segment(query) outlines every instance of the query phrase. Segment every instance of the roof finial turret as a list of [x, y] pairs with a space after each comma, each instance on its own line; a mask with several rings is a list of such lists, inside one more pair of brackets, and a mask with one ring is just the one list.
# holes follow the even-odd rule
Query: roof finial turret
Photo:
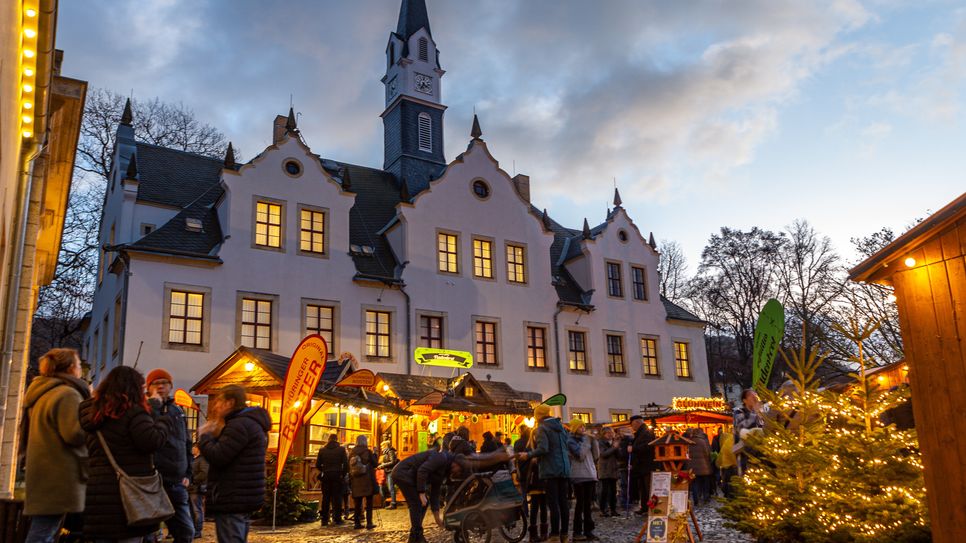
[[591, 231], [587, 218], [584, 218], [582, 234], [584, 239], [591, 239], [592, 233], [591, 235]]
[[650, 232], [649, 237], [648, 243], [652, 248], [656, 250], [657, 248], [653, 232]]
[[542, 214], [541, 220], [545, 229], [549, 231], [552, 230], [552, 224], [550, 219], [546, 208], [544, 208]]
[[352, 191], [352, 185], [350, 176], [349, 169], [345, 167], [342, 167], [339, 172], [342, 180], [341, 186], [343, 191]]
[[471, 132], [471, 137], [475, 140], [479, 140], [482, 135], [482, 131], [479, 122], [478, 117], [474, 112], [473, 122]]
[[224, 159], [224, 166], [227, 168], [234, 169], [236, 163], [234, 151], [233, 147], [232, 142], [229, 142], [226, 151]]
[[128, 126], [132, 126], [133, 120], [133, 116], [131, 102], [129, 97], [126, 101], [122, 116], [120, 123]]
[[128, 165], [126, 172], [125, 179], [137, 179], [138, 175], [138, 169], [137, 164], [136, 153], [132, 153], [130, 157]]
[[622, 203], [622, 201], [618, 190], [615, 186], [614, 193], [614, 197], [613, 204], [615, 208], [620, 207], [621, 207]]
[[293, 132], [297, 130], [297, 124], [295, 112], [293, 107], [290, 107], [290, 109], [287, 120], [285, 126], [286, 130]]

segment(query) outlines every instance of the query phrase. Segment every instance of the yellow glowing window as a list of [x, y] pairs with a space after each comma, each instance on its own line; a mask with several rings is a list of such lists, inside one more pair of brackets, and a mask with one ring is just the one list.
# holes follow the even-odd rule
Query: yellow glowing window
[[529, 368], [542, 369], [546, 369], [546, 330], [541, 327], [535, 327], [527, 326], [527, 365]]
[[473, 239], [473, 246], [474, 270], [474, 277], [487, 278], [493, 278], [492, 242], [480, 239]]
[[458, 244], [458, 238], [455, 234], [439, 233], [437, 238], [438, 242], [438, 270], [442, 272], [453, 273], [458, 273], [458, 254], [457, 250]]
[[380, 311], [366, 311], [366, 355], [374, 357], [390, 357], [391, 321], [391, 313]]
[[279, 204], [258, 201], [256, 205], [256, 219], [255, 242], [258, 246], [277, 248], [281, 247], [281, 222], [282, 206]]
[[507, 272], [507, 279], [509, 282], [522, 283], [526, 283], [525, 256], [525, 248], [521, 246], [509, 244], [506, 246]]
[[204, 294], [172, 290], [170, 295], [169, 316], [168, 343], [173, 343], [199, 345], [202, 343], [203, 313]]
[[476, 360], [479, 365], [495, 365], [498, 363], [497, 356], [497, 347], [496, 324], [492, 322], [476, 321], [475, 326]]
[[306, 334], [318, 334], [325, 340], [331, 355], [336, 349], [334, 343], [334, 307], [311, 304], [305, 305], [305, 324]]
[[268, 300], [247, 299], [242, 299], [241, 342], [243, 346], [269, 350], [272, 349], [271, 331], [272, 323], [272, 302]]
[[655, 338], [640, 338], [642, 358], [643, 375], [656, 376], [660, 374], [658, 365], [657, 342]]
[[690, 378], [691, 376], [689, 343], [683, 342], [674, 342], [675, 362], [676, 376], [682, 378]]
[[300, 215], [300, 251], [319, 254], [325, 254], [324, 228], [325, 220], [325, 213], [321, 211], [302, 209]]
[[580, 420], [586, 424], [590, 424], [592, 421], [592, 417], [590, 412], [575, 411], [571, 413], [572, 417]]

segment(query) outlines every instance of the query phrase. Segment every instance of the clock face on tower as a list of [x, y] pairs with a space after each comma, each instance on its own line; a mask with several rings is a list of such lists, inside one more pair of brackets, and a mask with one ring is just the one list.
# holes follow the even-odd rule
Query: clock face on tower
[[397, 92], [397, 81], [395, 77], [389, 82], [388, 87], [388, 97], [391, 98], [395, 96]]
[[416, 73], [414, 81], [415, 83], [415, 90], [427, 94], [433, 94], [433, 88], [432, 77], [420, 73]]

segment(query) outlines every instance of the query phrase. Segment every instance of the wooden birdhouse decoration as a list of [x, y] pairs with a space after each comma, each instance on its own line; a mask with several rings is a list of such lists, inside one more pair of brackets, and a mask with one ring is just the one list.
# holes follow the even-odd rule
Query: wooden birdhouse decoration
[[666, 470], [671, 471], [678, 471], [690, 459], [689, 454], [689, 446], [694, 442], [675, 431], [669, 431], [649, 444], [655, 448], [655, 461], [663, 463]]

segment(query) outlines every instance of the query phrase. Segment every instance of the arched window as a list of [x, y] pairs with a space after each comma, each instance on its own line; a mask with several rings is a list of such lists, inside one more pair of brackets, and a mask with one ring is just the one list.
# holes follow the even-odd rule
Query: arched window
[[420, 113], [418, 116], [418, 146], [420, 151], [432, 152], [432, 121], [430, 115], [426, 113]]
[[420, 38], [418, 42], [418, 48], [419, 60], [424, 61], [428, 61], [428, 40], [425, 38]]

